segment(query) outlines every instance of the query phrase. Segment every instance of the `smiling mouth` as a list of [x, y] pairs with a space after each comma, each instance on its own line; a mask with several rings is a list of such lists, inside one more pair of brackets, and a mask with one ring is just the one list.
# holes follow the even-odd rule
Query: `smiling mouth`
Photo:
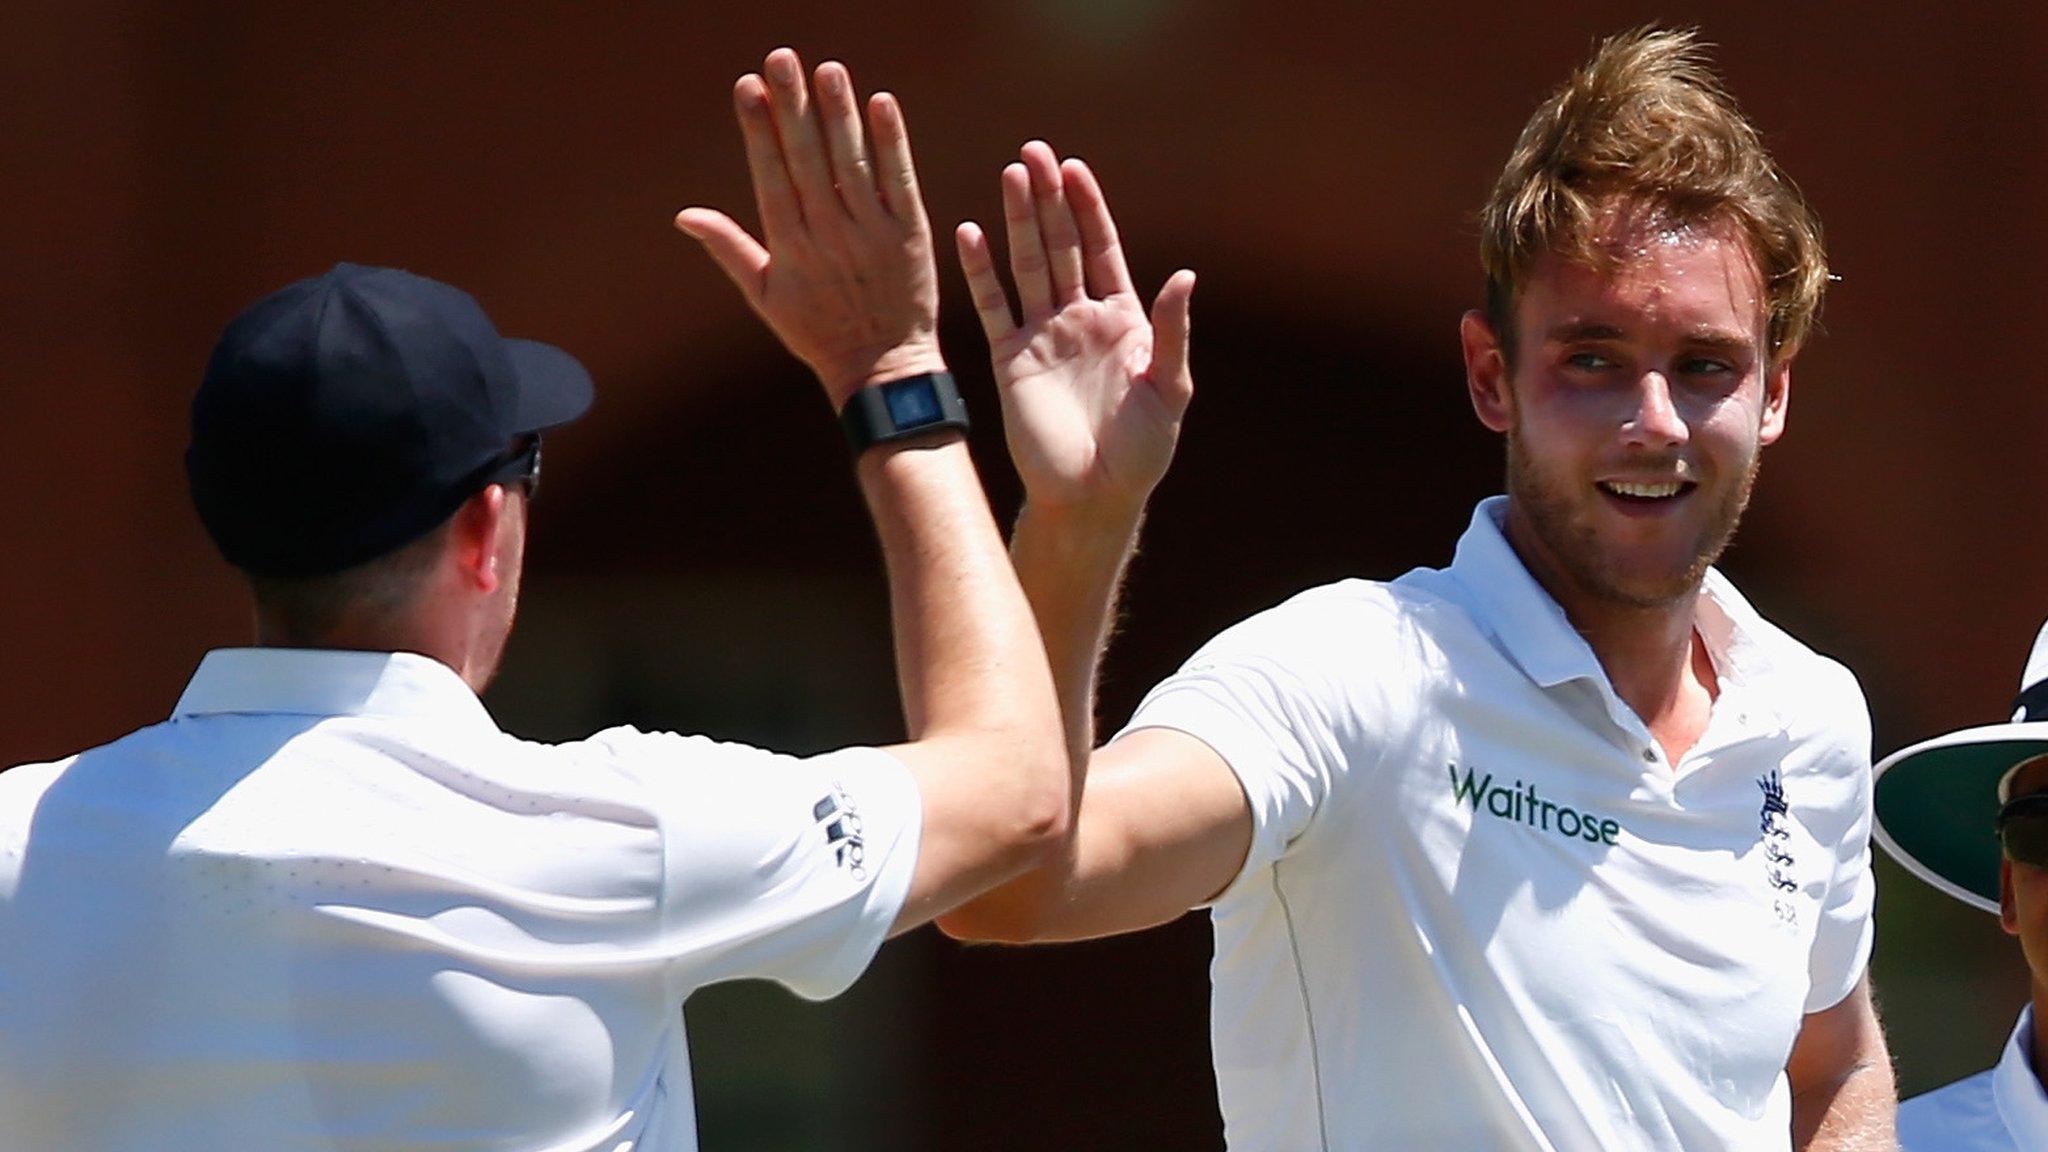
[[1687, 480], [1674, 480], [1654, 482], [1604, 480], [1597, 482], [1597, 486], [1606, 494], [1627, 503], [1652, 504], [1684, 496], [1697, 486], [1695, 482]]

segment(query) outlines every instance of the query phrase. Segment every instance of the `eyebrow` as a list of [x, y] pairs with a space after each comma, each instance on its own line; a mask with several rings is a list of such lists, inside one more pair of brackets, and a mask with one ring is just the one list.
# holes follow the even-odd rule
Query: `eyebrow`
[[1585, 340], [1615, 340], [1624, 337], [1621, 329], [1611, 324], [1592, 321], [1563, 322], [1545, 332], [1545, 337], [1549, 342], [1564, 343]]
[[[1616, 325], [1599, 321], [1569, 321], [1553, 327], [1545, 333], [1546, 340], [1553, 343], [1565, 343], [1624, 339], [1626, 334]], [[1753, 340], [1718, 328], [1699, 328], [1685, 334], [1682, 341], [1687, 347], [1730, 354], [1754, 352], [1756, 345]]]

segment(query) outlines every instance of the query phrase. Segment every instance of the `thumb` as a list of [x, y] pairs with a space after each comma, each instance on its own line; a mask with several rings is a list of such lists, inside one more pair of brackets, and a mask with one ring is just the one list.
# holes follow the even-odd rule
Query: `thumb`
[[1193, 385], [1188, 366], [1191, 297], [1196, 281], [1195, 272], [1184, 269], [1173, 273], [1156, 297], [1151, 310], [1153, 333], [1153, 360], [1147, 373], [1148, 381], [1174, 412], [1184, 411], [1193, 394]]
[[692, 207], [678, 213], [674, 220], [675, 228], [699, 242], [727, 276], [740, 290], [750, 305], [757, 306], [762, 296], [769, 259], [767, 250], [731, 218], [716, 210]]

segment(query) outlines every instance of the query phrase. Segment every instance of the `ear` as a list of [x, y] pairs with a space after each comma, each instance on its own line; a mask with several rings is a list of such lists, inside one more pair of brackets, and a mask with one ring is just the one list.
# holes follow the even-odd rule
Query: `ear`
[[2018, 936], [2020, 932], [2019, 915], [2012, 880], [2012, 865], [2010, 860], [2001, 857], [2000, 868], [2000, 920], [2002, 928], [2010, 935]]
[[1760, 429], [1760, 444], [1770, 445], [1783, 434], [1789, 400], [1792, 359], [1788, 356], [1777, 364], [1767, 368], [1764, 383], [1765, 394]]
[[1464, 313], [1460, 323], [1460, 334], [1470, 399], [1476, 414], [1483, 425], [1497, 433], [1506, 433], [1512, 426], [1512, 395], [1509, 387], [1507, 357], [1498, 337], [1480, 311], [1472, 310]]
[[509, 512], [506, 489], [501, 485], [490, 483], [466, 501], [453, 516], [451, 550], [461, 583], [487, 595], [496, 590], [504, 574], [500, 572], [500, 537], [508, 528]]

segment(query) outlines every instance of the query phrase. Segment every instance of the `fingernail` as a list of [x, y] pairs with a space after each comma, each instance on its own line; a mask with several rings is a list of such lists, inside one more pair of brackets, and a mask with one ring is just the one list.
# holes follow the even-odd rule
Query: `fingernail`
[[818, 77], [821, 88], [825, 91], [834, 95], [840, 94], [843, 89], [843, 76], [836, 70], [821, 70]]

